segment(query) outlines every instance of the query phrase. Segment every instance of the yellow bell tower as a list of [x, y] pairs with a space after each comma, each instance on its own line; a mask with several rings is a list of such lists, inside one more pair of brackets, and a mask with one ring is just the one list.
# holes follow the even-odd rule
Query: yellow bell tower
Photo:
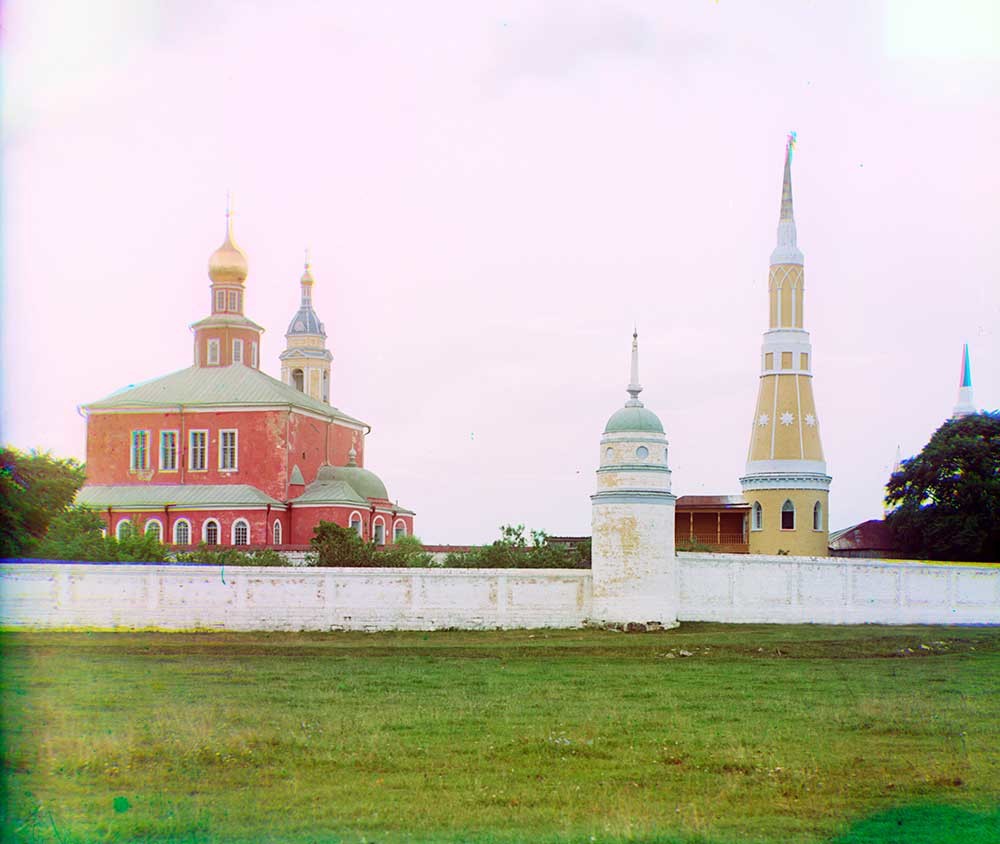
[[804, 256], [797, 246], [791, 187], [791, 164], [795, 140], [793, 132], [786, 147], [780, 215], [777, 233], [777, 245], [771, 255], [769, 279], [769, 328], [764, 334], [761, 355], [761, 375], [745, 474], [740, 480], [745, 498], [751, 506], [749, 542], [750, 553], [765, 554], [787, 553], [798, 556], [826, 556], [828, 552], [828, 499], [830, 482], [820, 440], [819, 423], [812, 390], [812, 351], [808, 332], [804, 328]]

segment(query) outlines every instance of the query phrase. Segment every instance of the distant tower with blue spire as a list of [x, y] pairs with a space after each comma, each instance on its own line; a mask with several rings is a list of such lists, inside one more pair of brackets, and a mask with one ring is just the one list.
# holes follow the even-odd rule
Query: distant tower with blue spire
[[953, 410], [951, 419], [959, 419], [978, 412], [973, 401], [973, 393], [968, 343], [964, 344], [957, 402]]

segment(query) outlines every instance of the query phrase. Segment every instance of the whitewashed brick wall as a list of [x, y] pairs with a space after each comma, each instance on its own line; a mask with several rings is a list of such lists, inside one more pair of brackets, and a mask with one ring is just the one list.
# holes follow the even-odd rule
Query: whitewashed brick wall
[[[576, 627], [585, 624], [592, 612], [592, 579], [588, 570], [461, 569], [223, 568], [215, 566], [38, 563], [0, 563], [0, 625], [9, 628], [304, 630]], [[758, 623], [1000, 624], [1000, 567], [935, 564], [838, 558], [804, 558], [684, 553], [677, 554], [678, 620]]]

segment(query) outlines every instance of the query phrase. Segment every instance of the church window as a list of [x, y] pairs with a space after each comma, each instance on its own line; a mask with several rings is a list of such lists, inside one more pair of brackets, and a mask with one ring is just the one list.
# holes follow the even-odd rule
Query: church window
[[385, 545], [385, 528], [384, 521], [381, 517], [377, 517], [373, 525], [374, 541], [376, 545]]
[[294, 369], [292, 372], [292, 386], [301, 392], [304, 392], [304, 374], [302, 369]]
[[216, 291], [216, 311], [225, 311], [225, 295], [224, 291]]
[[232, 362], [235, 363], [243, 363], [243, 340], [239, 339], [233, 339]]
[[130, 459], [130, 470], [134, 472], [144, 470], [149, 468], [149, 456], [148, 451], [149, 431], [132, 431], [131, 436]]
[[145, 525], [145, 535], [154, 537], [158, 542], [162, 540], [162, 526], [158, 519], [148, 519]]
[[790, 500], [786, 500], [783, 505], [781, 511], [781, 530], [795, 530], [795, 509], [793, 504]]
[[362, 528], [362, 521], [359, 513], [353, 512], [350, 517], [349, 525], [351, 529], [355, 530], [359, 537], [363, 537]]
[[249, 523], [244, 519], [239, 519], [233, 523], [232, 532], [232, 545], [249, 545]]
[[229, 310], [236, 312], [239, 310], [239, 296], [238, 292], [234, 291], [229, 291]]
[[237, 462], [237, 430], [220, 430], [219, 457], [219, 466], [220, 470], [236, 471], [238, 467]]
[[131, 521], [127, 518], [119, 521], [116, 527], [116, 538], [119, 540], [127, 539], [133, 535], [133, 527]]
[[818, 531], [822, 531], [823, 527], [822, 526], [823, 522], [822, 517], [822, 506], [821, 502], [817, 501], [814, 506], [813, 513], [813, 530]]
[[647, 447], [644, 446], [640, 446], [635, 449], [635, 454], [638, 459], [644, 460], [648, 458], [649, 452]]
[[176, 471], [177, 467], [177, 439], [178, 433], [176, 430], [160, 431], [160, 471]]
[[762, 529], [763, 518], [762, 509], [760, 502], [755, 501], [753, 506], [752, 515], [752, 530], [758, 531]]
[[254, 369], [258, 367], [258, 346], [257, 342], [251, 342], [251, 365]]
[[205, 471], [207, 468], [207, 435], [209, 433], [205, 430], [193, 430], [189, 432], [189, 470], [194, 471]]
[[209, 545], [217, 545], [219, 542], [219, 525], [217, 521], [213, 519], [209, 519], [204, 523], [203, 530], [203, 541]]
[[173, 543], [179, 545], [186, 545], [190, 544], [190, 523], [185, 519], [180, 519], [174, 524], [173, 533]]
[[406, 536], [406, 526], [404, 521], [398, 518], [394, 524], [393, 535], [394, 542], [398, 542], [399, 539]]
[[273, 526], [273, 545], [282, 545], [282, 526], [280, 520], [275, 520]]
[[207, 345], [207, 363], [210, 365], [218, 365], [220, 352], [219, 343], [219, 339], [209, 339]]

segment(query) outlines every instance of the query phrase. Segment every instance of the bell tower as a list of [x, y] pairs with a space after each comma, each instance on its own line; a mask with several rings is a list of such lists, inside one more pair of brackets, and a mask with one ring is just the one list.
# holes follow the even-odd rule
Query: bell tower
[[300, 279], [300, 306], [290, 322], [286, 335], [286, 348], [280, 355], [282, 381], [318, 400], [326, 403], [330, 403], [330, 377], [332, 354], [326, 347], [326, 331], [313, 308], [312, 294], [315, 283], [307, 255], [303, 273]]
[[824, 556], [828, 554], [828, 500], [830, 483], [820, 439], [819, 422], [813, 395], [813, 358], [809, 334], [804, 327], [804, 255], [798, 247], [792, 197], [791, 168], [795, 139], [793, 132], [786, 146], [781, 203], [776, 246], [771, 255], [769, 278], [769, 326], [763, 337], [760, 362], [761, 372], [745, 475], [740, 479], [746, 501], [751, 505], [750, 553]]

